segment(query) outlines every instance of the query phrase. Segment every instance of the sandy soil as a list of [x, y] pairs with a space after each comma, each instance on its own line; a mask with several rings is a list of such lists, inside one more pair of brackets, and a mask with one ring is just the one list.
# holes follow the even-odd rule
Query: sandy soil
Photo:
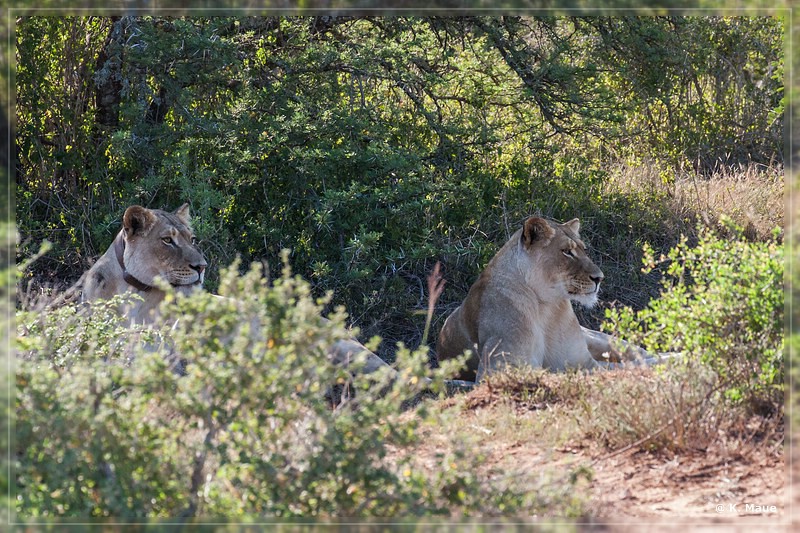
[[[501, 409], [500, 405], [489, 405], [484, 401], [475, 401], [480, 407], [465, 410], [460, 416], [467, 417], [465, 424], [487, 434], [480, 444], [487, 457], [486, 464], [492, 465], [490, 477], [507, 475], [514, 472], [537, 472], [562, 466], [565, 474], [585, 465], [591, 473], [591, 479], [579, 486], [588, 505], [585, 526], [624, 531], [688, 529], [738, 531], [800, 531], [800, 491], [793, 491], [791, 480], [800, 481], [800, 465], [792, 462], [788, 453], [738, 453], [734, 451], [710, 448], [704, 451], [687, 451], [676, 454], [664, 451], [652, 453], [636, 447], [619, 454], [600, 447], [568, 447], [551, 450], [532, 438], [507, 440], [493, 436], [480, 425], [479, 409]], [[437, 447], [438, 435], [432, 435], [431, 446]]]

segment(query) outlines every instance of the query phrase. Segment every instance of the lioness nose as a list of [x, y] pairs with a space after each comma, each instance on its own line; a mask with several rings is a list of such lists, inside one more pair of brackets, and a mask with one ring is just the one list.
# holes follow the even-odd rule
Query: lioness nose
[[199, 264], [194, 264], [190, 265], [191, 268], [195, 270], [201, 275], [204, 271], [207, 265], [206, 263], [197, 263]]
[[604, 276], [601, 272], [600, 274], [595, 276], [591, 276], [590, 279], [595, 283], [595, 287], [599, 287], [600, 282], [604, 279]]

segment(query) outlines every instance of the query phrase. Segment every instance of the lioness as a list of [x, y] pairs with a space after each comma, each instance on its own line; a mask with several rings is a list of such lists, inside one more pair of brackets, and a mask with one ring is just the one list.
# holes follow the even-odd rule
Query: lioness
[[[165, 292], [156, 286], [155, 281], [158, 277], [167, 282], [177, 291], [187, 293], [200, 288], [203, 282], [207, 262], [198, 248], [192, 230], [188, 203], [184, 204], [173, 213], [136, 206], [128, 207], [123, 215], [122, 228], [109, 248], [83, 276], [75, 286], [83, 286], [82, 300], [86, 302], [108, 298], [130, 291], [135, 292], [143, 298], [142, 302], [125, 306], [120, 311], [129, 322], [152, 323], [159, 319], [156, 313], [159, 303], [165, 298]], [[362, 373], [368, 374], [386, 367], [390, 373], [395, 373], [387, 363], [354, 339], [342, 339], [330, 347], [328, 355], [334, 363], [346, 367], [360, 354], [365, 354], [367, 360], [360, 369]]]
[[82, 300], [88, 302], [99, 299], [107, 299], [124, 292], [135, 291], [145, 300], [122, 311], [129, 321], [150, 322], [154, 320], [153, 313], [166, 294], [154, 285], [156, 278], [160, 278], [167, 282], [179, 292], [188, 293], [202, 286], [207, 262], [197, 247], [191, 224], [188, 204], [184, 204], [173, 213], [136, 206], [129, 207], [123, 215], [122, 228], [108, 249], [82, 278], [83, 284]]
[[[437, 354], [440, 361], [456, 357], [469, 349], [474, 352], [458, 379], [480, 381], [486, 376], [506, 366], [525, 366], [560, 371], [570, 368], [592, 368], [614, 366], [608, 360], [608, 354], [618, 354], [610, 336], [581, 327], [569, 301], [575, 301], [587, 306], [594, 306], [604, 274], [589, 258], [579, 234], [580, 224], [578, 218], [561, 224], [530, 216], [493, 258], [469, 291], [464, 301], [446, 320], [438, 337]], [[632, 346], [626, 353], [628, 357], [650, 354]]]

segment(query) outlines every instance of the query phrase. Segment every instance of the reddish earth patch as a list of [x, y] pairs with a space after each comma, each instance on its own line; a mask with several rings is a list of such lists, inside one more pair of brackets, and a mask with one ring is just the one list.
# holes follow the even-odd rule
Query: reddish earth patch
[[[517, 473], [534, 473], [548, 471], [564, 472], [563, 481], [580, 467], [588, 467], [591, 480], [575, 485], [587, 503], [587, 520], [594, 525], [614, 526], [615, 530], [638, 530], [645, 526], [652, 527], [724, 526], [726, 530], [791, 530], [790, 524], [800, 525], [794, 514], [800, 514], [800, 495], [790, 490], [789, 455], [775, 449], [783, 437], [782, 427], [770, 439], [771, 445], [749, 442], [729, 444], [727, 449], [714, 442], [706, 451], [648, 452], [639, 447], [616, 454], [599, 446], [570, 446], [554, 450], [531, 438], [507, 439], [498, 438], [477, 421], [486, 415], [484, 409], [515, 409], [526, 416], [537, 416], [538, 404], [519, 405], [515, 401], [499, 403], [491, 392], [479, 387], [465, 398], [460, 415], [467, 426], [486, 434], [480, 445], [486, 457], [487, 473], [490, 478], [513, 476]], [[791, 464], [795, 479], [800, 481], [800, 465]]]
[[[632, 450], [613, 457], [601, 450], [577, 449], [541, 450], [536, 443], [492, 441], [487, 447], [487, 463], [492, 463], [502, 471], [532, 471], [563, 465], [565, 474], [583, 465], [591, 470], [591, 481], [582, 490], [588, 503], [587, 514], [593, 524], [622, 525], [722, 525], [770, 528], [788, 526], [791, 514], [787, 488], [788, 474], [784, 458], [778, 454], [763, 456], [734, 456], [712, 452], [689, 452], [673, 455]], [[775, 505], [775, 512], [764, 510]], [[794, 505], [800, 509], [800, 497]], [[799, 480], [800, 469], [794, 467]]]
[[[757, 516], [765, 519], [765, 523], [779, 521], [786, 511], [787, 503], [785, 497], [786, 473], [784, 457], [721, 457], [709, 452], [691, 452], [671, 457], [643, 452], [629, 453], [605, 459], [601, 456], [593, 466], [594, 478], [590, 486], [592, 515], [600, 517], [640, 517], [663, 516], [708, 519], [733, 519], [745, 516]], [[766, 511], [774, 505], [775, 511]]]

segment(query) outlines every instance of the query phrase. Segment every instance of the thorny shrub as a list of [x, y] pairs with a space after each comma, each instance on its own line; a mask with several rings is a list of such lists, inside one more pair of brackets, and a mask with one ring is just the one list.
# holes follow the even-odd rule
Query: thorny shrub
[[[416, 469], [413, 455], [420, 423], [436, 423], [426, 402], [419, 403], [410, 417], [400, 406], [418, 395], [428, 374], [426, 350], [411, 351], [401, 347], [396, 365], [400, 378], [393, 382], [385, 372], [356, 379], [327, 360], [325, 347], [349, 335], [340, 309], [324, 320], [319, 313], [325, 301], [312, 299], [308, 285], [285, 267], [283, 275], [270, 284], [257, 266], [241, 277], [234, 266], [221, 276], [220, 297], [201, 291], [189, 297], [169, 295], [161, 308], [162, 317], [179, 317], [153, 329], [124, 326], [113, 311], [118, 301], [92, 306], [91, 311], [71, 304], [56, 310], [18, 312], [16, 395], [16, 436], [14, 460], [16, 513], [24, 517], [313, 516], [471, 515], [542, 511], [546, 498], [509, 486], [499, 486], [475, 472], [481, 458], [455, 443], [450, 451], [436, 456], [434, 468]], [[326, 389], [337, 383], [349, 383], [352, 393], [333, 408], [324, 398]], [[433, 372], [432, 390], [440, 392], [445, 368]], [[174, 368], [177, 358], [183, 360], [180, 373]]]

